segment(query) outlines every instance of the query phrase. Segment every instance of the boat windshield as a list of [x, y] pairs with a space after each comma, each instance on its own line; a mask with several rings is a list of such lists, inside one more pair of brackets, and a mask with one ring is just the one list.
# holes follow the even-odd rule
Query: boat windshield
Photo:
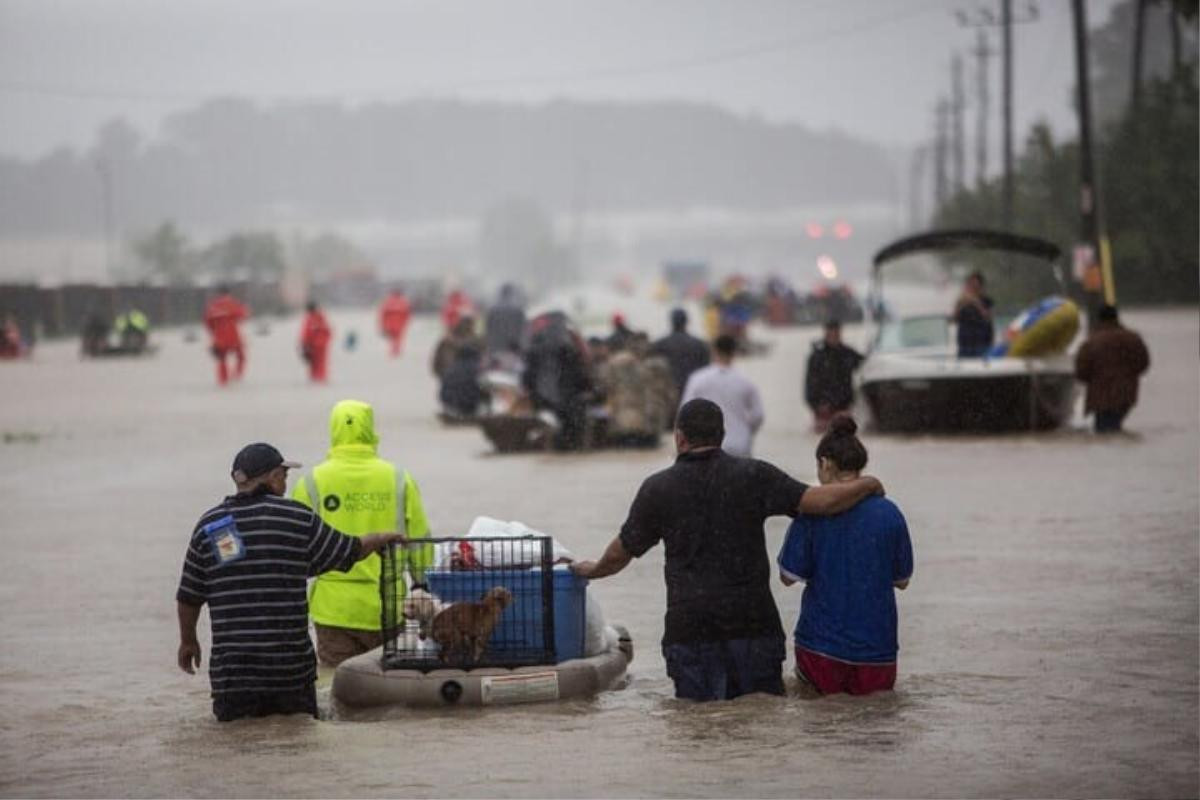
[[873, 284], [871, 302], [879, 327], [874, 347], [881, 350], [947, 348], [953, 343], [952, 316], [956, 301], [968, 276], [977, 271], [985, 280], [984, 293], [994, 301], [994, 326], [998, 332], [1024, 309], [1047, 297], [1063, 293], [1062, 277], [1056, 265], [1042, 258], [1018, 252], [973, 248], [926, 250], [904, 254], [878, 266]]

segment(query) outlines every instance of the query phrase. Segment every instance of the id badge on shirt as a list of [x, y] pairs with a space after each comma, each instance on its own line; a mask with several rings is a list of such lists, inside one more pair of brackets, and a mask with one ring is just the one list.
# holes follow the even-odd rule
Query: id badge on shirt
[[209, 539], [216, 561], [216, 566], [223, 566], [241, 559], [245, 556], [246, 551], [244, 543], [236, 526], [233, 516], [229, 515], [214, 521], [204, 526], [202, 530]]

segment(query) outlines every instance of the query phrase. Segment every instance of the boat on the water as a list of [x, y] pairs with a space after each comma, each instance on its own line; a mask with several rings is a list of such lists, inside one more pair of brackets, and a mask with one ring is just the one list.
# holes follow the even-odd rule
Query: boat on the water
[[[1067, 422], [1073, 412], [1076, 387], [1067, 346], [1079, 321], [1068, 310], [1074, 306], [1063, 300], [1064, 311], [1038, 319], [1021, 312], [1040, 307], [1038, 302], [1065, 294], [1059, 247], [1042, 239], [989, 230], [944, 230], [910, 236], [888, 245], [875, 256], [869, 305], [876, 324], [865, 361], [858, 374], [858, 387], [877, 430], [903, 432], [994, 432], [1055, 429]], [[1015, 320], [1011, 335], [1031, 336], [1048, 344], [1040, 348], [998, 346], [983, 357], [958, 357], [951, 310], [963, 279], [974, 271], [983, 274], [992, 299], [995, 330], [1002, 333]], [[1061, 327], [1046, 337], [1044, 329], [1053, 324]]]

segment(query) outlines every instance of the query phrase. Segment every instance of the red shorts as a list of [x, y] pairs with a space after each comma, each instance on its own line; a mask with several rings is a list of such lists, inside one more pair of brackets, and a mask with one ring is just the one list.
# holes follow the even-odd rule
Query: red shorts
[[795, 650], [797, 675], [812, 685], [822, 694], [848, 693], [854, 695], [863, 695], [877, 691], [893, 689], [896, 677], [896, 664], [864, 664], [839, 661], [797, 646]]

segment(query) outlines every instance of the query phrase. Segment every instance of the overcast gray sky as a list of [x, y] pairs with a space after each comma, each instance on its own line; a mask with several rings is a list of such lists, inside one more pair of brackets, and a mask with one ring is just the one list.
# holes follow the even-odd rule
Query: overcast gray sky
[[[687, 99], [822, 129], [837, 128], [878, 142], [910, 145], [931, 136], [934, 100], [948, 89], [951, 52], [972, 50], [977, 32], [958, 25], [955, 10], [998, 9], [996, 0], [368, 0], [0, 0], [0, 154], [29, 157], [62, 145], [85, 146], [103, 121], [122, 115], [152, 136], [164, 115], [216, 95], [238, 95], [270, 102], [336, 98], [354, 103], [440, 96], [534, 102], [557, 98], [638, 100]], [[1038, 21], [1015, 26], [1017, 137], [1035, 118], [1045, 117], [1064, 135], [1075, 130], [1068, 96], [1074, 75], [1069, 0], [1038, 0]], [[992, 59], [992, 143], [999, 140], [999, 59]], [[1089, 23], [1103, 22], [1115, 0], [1089, 0]], [[967, 55], [967, 99], [974, 98], [975, 66]], [[975, 118], [969, 103], [966, 122], [969, 141], [973, 141]], [[1013, 0], [1019, 16], [1027, 16], [1028, 0]], [[999, 44], [998, 28], [989, 30], [994, 48]]]

